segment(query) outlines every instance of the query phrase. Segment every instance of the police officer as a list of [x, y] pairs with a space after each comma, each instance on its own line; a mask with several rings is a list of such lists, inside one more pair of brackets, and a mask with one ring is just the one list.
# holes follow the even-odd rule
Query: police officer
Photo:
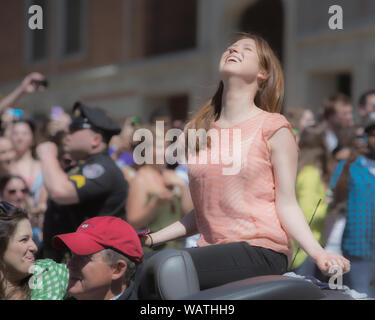
[[69, 132], [64, 140], [63, 147], [65, 152], [69, 153], [73, 160], [78, 164], [65, 173], [59, 164], [57, 146], [51, 142], [46, 142], [37, 146], [37, 153], [42, 165], [43, 180], [49, 196], [44, 222], [43, 253], [44, 257], [53, 259], [58, 262], [62, 260], [63, 254], [52, 247], [51, 238], [57, 234], [73, 232], [84, 220], [97, 216], [114, 216], [125, 218], [125, 208], [128, 192], [128, 184], [120, 170], [108, 154], [108, 144], [112, 136], [120, 133], [121, 128], [99, 108], [93, 108], [78, 102], [73, 106], [73, 117], [69, 128]]

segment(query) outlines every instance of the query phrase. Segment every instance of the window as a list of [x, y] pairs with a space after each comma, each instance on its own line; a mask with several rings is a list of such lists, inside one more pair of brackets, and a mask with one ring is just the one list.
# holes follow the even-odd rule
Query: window
[[340, 92], [341, 92], [349, 96], [350, 97], [351, 96], [352, 78], [351, 74], [349, 73], [340, 73], [342, 74], [338, 74], [336, 78], [337, 87], [337, 91]]
[[170, 0], [148, 0], [147, 3], [146, 15], [145, 42], [145, 56], [155, 55], [194, 48], [196, 44], [197, 14], [197, 1], [195, 0], [182, 1]]
[[[263, 1], [258, 1], [248, 7], [242, 15], [239, 25], [240, 32], [252, 32], [261, 35], [269, 44], [282, 63], [283, 57], [283, 25], [284, 23], [283, 2], [279, 0], [261, 0]], [[265, 21], [272, 21], [272, 23], [265, 23]]]
[[83, 14], [84, 10], [83, 5], [83, 0], [63, 0], [63, 4], [62, 11], [63, 15], [62, 24], [62, 52], [63, 56], [69, 56], [73, 55], [78, 54], [82, 51], [83, 47], [83, 40], [82, 42], [83, 34]]

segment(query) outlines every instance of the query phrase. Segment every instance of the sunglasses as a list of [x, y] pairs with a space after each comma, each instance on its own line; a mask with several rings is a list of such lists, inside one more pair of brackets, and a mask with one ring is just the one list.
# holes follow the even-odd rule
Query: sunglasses
[[5, 150], [1, 150], [0, 152], [0, 156], [2, 154], [4, 154], [14, 151], [14, 149], [9, 149]]
[[26, 188], [24, 188], [20, 190], [15, 189], [11, 189], [6, 191], [9, 195], [15, 195], [17, 191], [19, 191], [23, 193], [25, 196], [28, 192], [28, 189]]
[[69, 134], [74, 134], [74, 133], [84, 129], [86, 129], [81, 126], [77, 125], [78, 126], [69, 126]]
[[64, 166], [68, 166], [72, 165], [72, 161], [73, 163], [72, 159], [62, 159], [61, 161]]
[[16, 162], [15, 161], [14, 159], [9, 159], [7, 160], [0, 161], [0, 164], [9, 165]]

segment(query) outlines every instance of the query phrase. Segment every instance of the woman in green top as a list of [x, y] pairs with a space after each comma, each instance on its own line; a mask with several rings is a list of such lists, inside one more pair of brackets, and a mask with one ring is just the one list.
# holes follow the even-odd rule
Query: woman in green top
[[[324, 245], [324, 234], [323, 234], [328, 205], [328, 201], [326, 197], [330, 175], [332, 171], [332, 160], [330, 154], [326, 145], [324, 131], [319, 127], [311, 126], [305, 128], [301, 133], [299, 142], [300, 154], [296, 184], [296, 198], [304, 214], [307, 221], [311, 221], [310, 228], [315, 237], [321, 245]], [[320, 276], [315, 265], [301, 249], [297, 251], [297, 247], [293, 241], [294, 253], [297, 254], [291, 267], [299, 274], [307, 276]], [[315, 212], [314, 218], [311, 220], [312, 216]]]
[[32, 239], [33, 235], [31, 225], [26, 212], [6, 202], [0, 201], [0, 300], [60, 300], [65, 297], [69, 276], [68, 270], [64, 264], [58, 264], [51, 260], [41, 260], [35, 261], [35, 255], [37, 247]]

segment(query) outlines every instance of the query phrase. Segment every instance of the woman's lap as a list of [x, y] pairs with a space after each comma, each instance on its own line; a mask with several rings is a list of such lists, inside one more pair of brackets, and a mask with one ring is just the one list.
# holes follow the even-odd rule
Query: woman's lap
[[268, 249], [249, 245], [245, 242], [232, 243], [206, 246], [204, 247], [183, 249], [190, 253], [198, 274], [201, 290], [210, 288], [234, 281], [241, 280], [246, 278], [264, 275], [281, 274], [287, 272], [287, 259], [285, 255]]

